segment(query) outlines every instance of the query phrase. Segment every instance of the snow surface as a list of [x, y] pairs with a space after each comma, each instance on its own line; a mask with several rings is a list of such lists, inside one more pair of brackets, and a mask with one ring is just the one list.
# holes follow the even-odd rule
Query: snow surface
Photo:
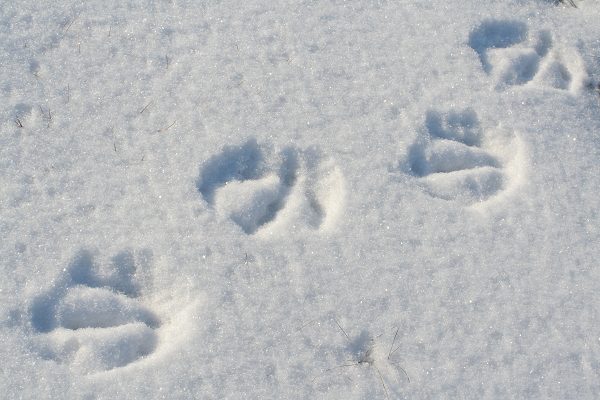
[[193, 399], [600, 398], [600, 87], [600, 2], [577, 0], [578, 9], [541, 0], [476, 1], [285, 1], [105, 0], [71, 1], [20, 0], [0, 2], [0, 255], [3, 277], [0, 281], [0, 397], [10, 399]]

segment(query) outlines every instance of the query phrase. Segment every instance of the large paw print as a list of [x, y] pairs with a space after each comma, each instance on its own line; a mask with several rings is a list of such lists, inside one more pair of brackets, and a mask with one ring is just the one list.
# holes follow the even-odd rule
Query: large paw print
[[447, 200], [456, 200], [468, 205], [485, 201], [513, 186], [519, 179], [522, 173], [523, 153], [520, 143], [514, 133], [499, 129], [484, 132], [476, 113], [471, 109], [457, 111], [452, 110], [445, 113], [431, 110], [427, 113], [425, 124], [425, 134], [410, 150], [409, 157], [410, 169], [428, 193], [435, 197]]
[[497, 89], [502, 89], [510, 86], [517, 85], [544, 88], [551, 88], [573, 92], [580, 90], [585, 85], [586, 75], [583, 61], [578, 53], [573, 49], [556, 47], [551, 33], [547, 31], [540, 31], [534, 35], [529, 35], [527, 27], [524, 23], [516, 21], [494, 20], [486, 20], [470, 34], [469, 45], [478, 53], [484, 71], [493, 77]]
[[113, 257], [111, 265], [96, 265], [92, 252], [82, 251], [74, 259], [62, 278], [49, 292], [35, 299], [31, 308], [32, 326], [40, 334], [37, 338], [40, 351], [45, 358], [70, 364], [71, 368], [83, 373], [91, 373], [105, 371], [125, 366], [153, 353], [157, 344], [156, 330], [161, 324], [159, 318], [141, 302], [141, 289], [136, 280], [136, 261], [132, 252], [125, 251]]
[[275, 156], [265, 157], [267, 151], [253, 139], [240, 146], [229, 146], [224, 148], [222, 152], [209, 160], [202, 166], [197, 185], [198, 190], [209, 205], [214, 208], [221, 217], [228, 218], [234, 222], [247, 234], [255, 234], [261, 231], [270, 231], [283, 224], [290, 226], [303, 225], [310, 228], [322, 230], [333, 226], [341, 210], [344, 197], [343, 179], [339, 168], [330, 161], [324, 161], [317, 151], [311, 150], [301, 151], [292, 147], [285, 148]]

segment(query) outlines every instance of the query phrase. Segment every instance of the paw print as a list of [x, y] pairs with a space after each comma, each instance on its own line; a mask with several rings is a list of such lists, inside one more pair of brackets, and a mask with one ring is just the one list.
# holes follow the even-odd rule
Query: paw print
[[251, 235], [263, 232], [272, 232], [277, 226], [302, 226], [315, 230], [324, 230], [332, 227], [341, 211], [344, 200], [344, 183], [340, 169], [330, 160], [323, 160], [317, 150], [302, 150], [292, 147], [287, 147], [277, 154], [272, 154], [253, 139], [240, 146], [227, 146], [221, 152], [210, 159], [202, 166], [197, 185], [198, 190], [204, 199], [221, 217], [228, 218], [240, 227], [244, 233]]
[[525, 23], [517, 21], [503, 20], [487, 20], [470, 33], [469, 44], [479, 56], [483, 68], [486, 73], [493, 77], [497, 89], [504, 89], [511, 86], [522, 86], [542, 88], [550, 88], [572, 92], [576, 92], [584, 87], [587, 79], [583, 61], [577, 51], [570, 48], [560, 48], [555, 45], [553, 35], [548, 31], [542, 30], [531, 36]]
[[[116, 255], [108, 265], [98, 265], [92, 252], [84, 250], [77, 254], [66, 270], [61, 279], [46, 293], [36, 298], [31, 308], [31, 320], [34, 330], [38, 333], [37, 342], [42, 356], [57, 362], [70, 364], [71, 368], [86, 374], [105, 371], [131, 364], [153, 353], [157, 345], [156, 329], [160, 327], [161, 322], [157, 315], [143, 303], [140, 286], [136, 280], [136, 270], [139, 264], [131, 251], [124, 251]], [[143, 259], [143, 254], [138, 258]]]
[[506, 190], [519, 179], [519, 175], [514, 164], [520, 162], [521, 153], [519, 143], [514, 133], [498, 129], [488, 131], [484, 130], [474, 109], [442, 111], [430, 110], [427, 114], [425, 124], [425, 133], [411, 148], [409, 154], [410, 170], [425, 190], [432, 196], [446, 200], [455, 200], [467, 205], [484, 202]]

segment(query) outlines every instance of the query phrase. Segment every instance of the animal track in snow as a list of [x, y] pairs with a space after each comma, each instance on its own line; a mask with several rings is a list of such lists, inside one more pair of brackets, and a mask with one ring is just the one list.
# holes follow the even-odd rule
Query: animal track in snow
[[552, 35], [549, 31], [542, 30], [535, 35], [529, 35], [526, 24], [518, 21], [500, 20], [487, 20], [470, 33], [469, 44], [478, 54], [484, 70], [494, 78], [498, 90], [514, 85], [526, 85], [530, 87], [551, 88], [576, 92], [583, 87], [587, 78], [583, 61], [576, 50], [568, 48], [559, 48], [555, 47]]
[[286, 148], [273, 157], [265, 157], [267, 151], [253, 139], [240, 146], [227, 146], [217, 155], [208, 160], [202, 167], [197, 183], [197, 188], [209, 205], [213, 207], [220, 216], [231, 219], [247, 234], [254, 234], [268, 227], [272, 229], [282, 224], [295, 225], [300, 222], [313, 229], [323, 230], [331, 227], [341, 210], [344, 197], [344, 186], [342, 174], [338, 167], [329, 160], [324, 161], [317, 151], [310, 149], [302, 151], [292, 147]]
[[442, 113], [431, 109], [426, 116], [424, 137], [412, 146], [409, 152], [410, 169], [422, 185], [432, 196], [447, 200], [458, 200], [467, 205], [485, 201], [516, 185], [523, 173], [524, 154], [521, 143], [514, 133], [498, 128], [485, 132], [480, 123], [477, 114], [471, 108], [459, 111], [452, 110]]
[[113, 257], [111, 265], [98, 266], [94, 261], [94, 255], [88, 251], [81, 251], [66, 270], [64, 275], [50, 291], [34, 300], [31, 310], [33, 328], [40, 334], [39, 339], [40, 350], [45, 358], [70, 364], [72, 368], [84, 373], [91, 373], [105, 371], [125, 366], [153, 353], [156, 349], [157, 339], [156, 329], [161, 325], [159, 318], [140, 301], [140, 287], [135, 280], [136, 270], [136, 261], [132, 252], [124, 251]]

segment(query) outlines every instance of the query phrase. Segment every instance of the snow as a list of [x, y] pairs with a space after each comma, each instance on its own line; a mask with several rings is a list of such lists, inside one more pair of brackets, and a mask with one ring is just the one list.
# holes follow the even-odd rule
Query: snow
[[594, 0], [579, 0], [576, 8], [541, 0], [475, 1], [387, 1], [250, 2], [174, 0], [55, 2], [25, 0], [0, 4], [0, 259], [4, 278], [0, 282], [0, 397], [70, 399], [230, 399], [565, 398], [594, 399], [600, 397], [600, 267], [600, 166], [600, 23], [600, 4]]

